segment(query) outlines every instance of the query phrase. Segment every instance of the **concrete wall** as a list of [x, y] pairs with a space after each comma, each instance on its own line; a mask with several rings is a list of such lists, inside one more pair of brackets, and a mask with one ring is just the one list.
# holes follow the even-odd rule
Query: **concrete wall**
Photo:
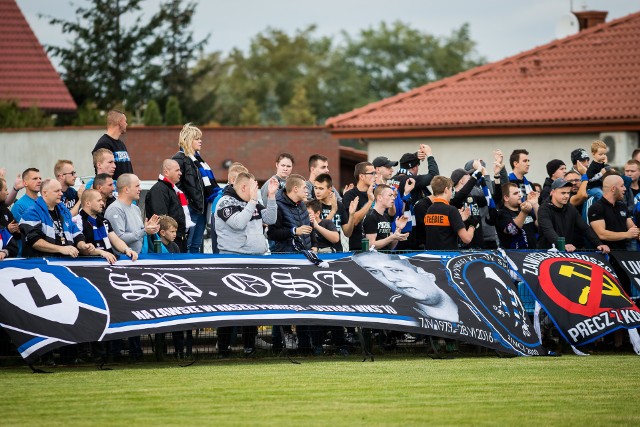
[[[431, 146], [441, 174], [449, 176], [454, 169], [462, 167], [469, 159], [480, 158], [486, 161], [489, 172], [492, 173], [493, 161], [493, 150], [500, 149], [504, 152], [508, 172], [512, 172], [508, 160], [510, 153], [515, 149], [523, 148], [528, 150], [531, 163], [530, 171], [527, 176], [530, 181], [542, 183], [547, 176], [546, 165], [548, 161], [556, 158], [562, 160], [569, 166], [571, 162], [570, 153], [577, 148], [583, 148], [589, 151], [591, 142], [599, 137], [598, 133], [588, 134], [554, 135], [478, 137], [436, 138], [393, 140], [369, 140], [368, 147], [369, 162], [380, 154], [397, 161], [405, 152], [415, 152], [422, 143], [427, 144]], [[420, 166], [420, 173], [427, 173], [426, 163]]]
[[[275, 159], [280, 152], [290, 152], [296, 160], [293, 172], [308, 177], [307, 159], [311, 154], [319, 153], [328, 157], [331, 172], [335, 175], [336, 186], [340, 185], [339, 172], [339, 143], [320, 127], [253, 127], [241, 128], [219, 127], [203, 127], [203, 157], [210, 166], [219, 182], [226, 182], [227, 172], [221, 164], [227, 159], [243, 163], [261, 182], [275, 174]], [[39, 130], [20, 130], [0, 132], [0, 167], [7, 168], [7, 177], [12, 177], [29, 167], [35, 167], [41, 170], [43, 178], [53, 177], [53, 166], [58, 159], [68, 159], [73, 161], [79, 176], [93, 176], [93, 169], [91, 152], [96, 142], [105, 131], [103, 127], [87, 128], [54, 128]], [[142, 180], [156, 180], [163, 159], [174, 155], [178, 149], [177, 141], [182, 126], [174, 127], [130, 127], [122, 139], [126, 142], [135, 172]]]

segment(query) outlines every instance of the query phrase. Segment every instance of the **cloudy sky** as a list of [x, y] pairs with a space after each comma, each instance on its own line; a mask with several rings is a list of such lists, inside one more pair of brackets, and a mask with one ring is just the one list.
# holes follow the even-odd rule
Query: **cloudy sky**
[[[640, 10], [640, 0], [406, 0], [195, 0], [199, 3], [193, 23], [193, 29], [198, 40], [211, 33], [206, 51], [219, 51], [227, 52], [234, 47], [246, 49], [251, 38], [268, 27], [282, 29], [291, 34], [311, 24], [317, 24], [317, 35], [338, 36], [342, 30], [355, 34], [358, 30], [376, 25], [382, 21], [390, 22], [400, 20], [412, 26], [437, 36], [446, 36], [466, 22], [470, 24], [471, 38], [477, 42], [477, 52], [491, 61], [499, 60], [553, 40], [556, 33], [556, 26], [563, 16], [572, 10], [609, 10], [608, 21]], [[61, 45], [67, 42], [59, 28], [50, 26], [45, 18], [39, 18], [40, 13], [66, 19], [74, 19], [75, 5], [84, 5], [88, 0], [16, 0], [42, 44]], [[145, 14], [154, 14], [161, 0], [145, 0]]]

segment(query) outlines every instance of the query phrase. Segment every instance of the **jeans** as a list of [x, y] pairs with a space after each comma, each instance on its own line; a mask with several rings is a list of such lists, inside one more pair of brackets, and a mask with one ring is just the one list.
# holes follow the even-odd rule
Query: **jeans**
[[205, 231], [206, 225], [206, 214], [202, 213], [198, 213], [193, 210], [189, 208], [191, 219], [196, 225], [189, 229], [188, 242], [187, 244], [189, 253], [200, 253], [203, 240], [203, 236]]

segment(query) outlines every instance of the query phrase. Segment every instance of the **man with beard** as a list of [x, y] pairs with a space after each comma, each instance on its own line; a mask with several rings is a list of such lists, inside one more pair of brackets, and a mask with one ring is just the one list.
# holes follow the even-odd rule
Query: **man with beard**
[[529, 215], [533, 209], [533, 204], [529, 201], [521, 202], [521, 192], [518, 186], [512, 182], [504, 185], [503, 194], [503, 205], [498, 212], [498, 217], [496, 228], [502, 249], [535, 249], [537, 228]]
[[598, 200], [589, 208], [588, 215], [591, 226], [600, 239], [613, 250], [626, 250], [628, 242], [638, 239], [640, 232], [628, 214], [626, 204], [622, 202], [626, 190], [622, 177], [615, 175], [610, 175], [604, 178], [602, 186], [603, 196]]

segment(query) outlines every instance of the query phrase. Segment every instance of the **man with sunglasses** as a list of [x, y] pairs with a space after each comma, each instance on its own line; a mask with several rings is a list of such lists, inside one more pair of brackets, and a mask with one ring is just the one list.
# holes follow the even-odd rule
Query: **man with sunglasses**
[[70, 210], [72, 216], [78, 215], [80, 206], [79, 201], [84, 190], [84, 186], [81, 186], [78, 191], [73, 187], [75, 184], [77, 173], [71, 160], [58, 160], [54, 167], [54, 174], [57, 180], [61, 184], [62, 192], [62, 203], [64, 203], [65, 207]]

